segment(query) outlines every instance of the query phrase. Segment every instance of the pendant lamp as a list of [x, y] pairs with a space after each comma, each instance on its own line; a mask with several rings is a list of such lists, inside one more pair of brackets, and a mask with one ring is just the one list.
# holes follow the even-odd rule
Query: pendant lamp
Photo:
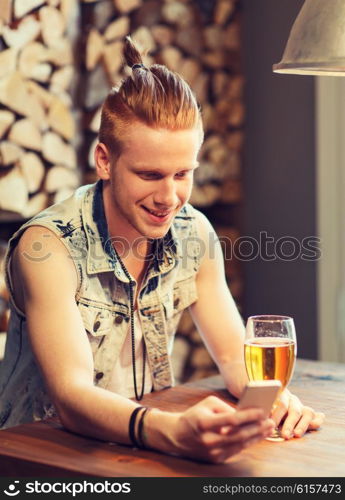
[[277, 73], [283, 73], [311, 75], [322, 75], [345, 76], [345, 0], [306, 0], [292, 27], [286, 47], [281, 61], [273, 66], [273, 71]]

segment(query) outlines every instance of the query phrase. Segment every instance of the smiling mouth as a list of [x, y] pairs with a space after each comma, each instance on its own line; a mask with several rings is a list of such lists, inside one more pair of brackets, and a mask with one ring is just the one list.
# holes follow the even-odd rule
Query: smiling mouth
[[163, 218], [164, 218], [171, 214], [172, 212], [172, 210], [164, 211], [156, 211], [149, 209], [146, 207], [142, 205], [142, 206], [147, 212], [156, 217]]

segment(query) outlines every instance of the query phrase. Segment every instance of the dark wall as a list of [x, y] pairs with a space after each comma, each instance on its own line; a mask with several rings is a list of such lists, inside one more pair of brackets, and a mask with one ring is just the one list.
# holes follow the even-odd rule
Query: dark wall
[[242, 234], [260, 239], [260, 232], [265, 232], [276, 241], [268, 245], [268, 255], [277, 254], [273, 249], [280, 237], [296, 237], [295, 243], [285, 243], [280, 247], [283, 253], [276, 256], [274, 261], [265, 261], [262, 256], [244, 264], [245, 278], [245, 315], [278, 313], [295, 317], [298, 342], [298, 357], [317, 359], [316, 260], [309, 261], [302, 258], [301, 253], [311, 256], [311, 252], [302, 252], [293, 260], [283, 260], [285, 255], [292, 255], [304, 238], [316, 235], [315, 206], [315, 165], [314, 106], [315, 86], [314, 77], [272, 74], [272, 64], [280, 61], [292, 24], [303, 3], [303, 0], [243, 0], [244, 50], [244, 61], [246, 80], [246, 97], [247, 113], [244, 179], [245, 193], [244, 225]]

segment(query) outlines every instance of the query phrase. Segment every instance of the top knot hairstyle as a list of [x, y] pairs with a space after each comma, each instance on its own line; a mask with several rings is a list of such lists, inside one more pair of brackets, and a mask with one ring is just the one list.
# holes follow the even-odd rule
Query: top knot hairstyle
[[132, 74], [123, 80], [120, 86], [111, 90], [103, 104], [99, 134], [99, 140], [106, 145], [110, 153], [116, 158], [121, 152], [121, 139], [125, 134], [126, 127], [132, 123], [138, 121], [155, 128], [162, 128], [174, 131], [199, 127], [202, 132], [201, 116], [196, 99], [189, 85], [177, 74], [171, 71], [163, 65], [155, 64], [148, 68], [144, 66], [141, 55], [139, 51], [129, 36], [125, 38], [124, 57], [127, 64], [132, 69]]

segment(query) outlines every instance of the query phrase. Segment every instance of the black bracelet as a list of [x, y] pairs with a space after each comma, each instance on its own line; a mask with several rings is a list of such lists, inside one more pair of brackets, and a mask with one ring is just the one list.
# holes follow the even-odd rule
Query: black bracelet
[[144, 418], [146, 414], [150, 409], [146, 407], [140, 416], [140, 418], [138, 426], [138, 441], [140, 445], [140, 447], [145, 449], [146, 447], [143, 436], [144, 420]]
[[139, 411], [143, 409], [145, 407], [141, 406], [137, 406], [133, 411], [130, 417], [129, 424], [129, 437], [131, 441], [134, 446], [139, 448], [140, 446], [135, 434], [135, 429], [136, 419]]

